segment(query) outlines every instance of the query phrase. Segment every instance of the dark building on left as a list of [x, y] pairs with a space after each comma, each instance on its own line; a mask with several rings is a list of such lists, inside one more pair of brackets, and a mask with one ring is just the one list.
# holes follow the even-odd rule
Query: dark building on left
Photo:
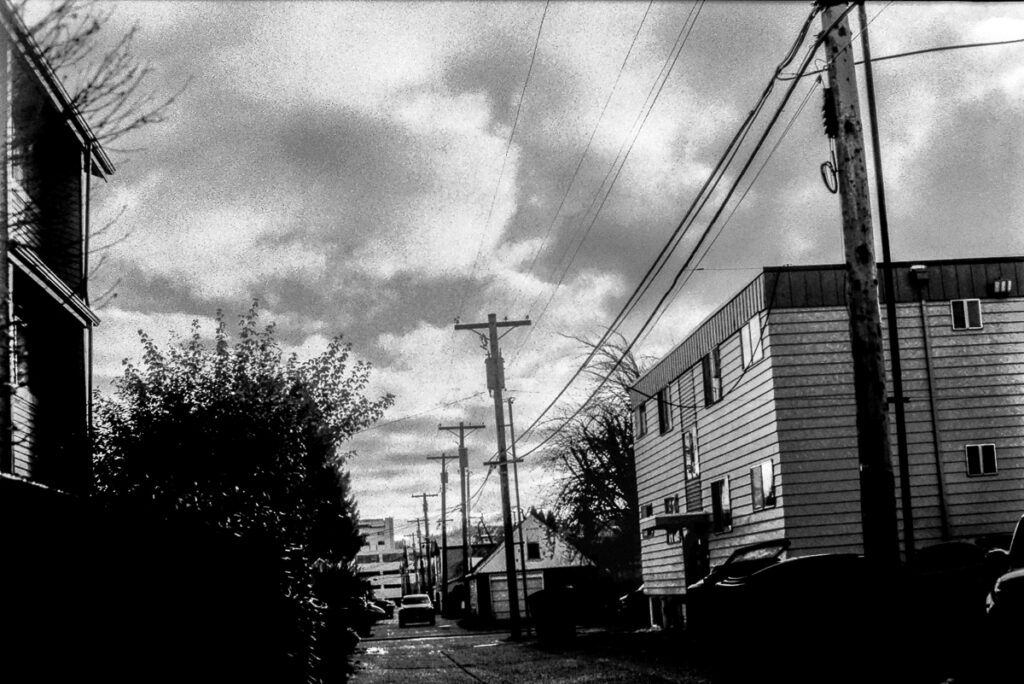
[[88, 279], [89, 206], [93, 183], [112, 174], [113, 166], [15, 11], [5, 1], [0, 7], [2, 49], [0, 53], [0, 107], [4, 116], [2, 179], [3, 188], [0, 224], [0, 356], [7, 360], [0, 365], [0, 486], [0, 495], [24, 500], [63, 494], [85, 494], [90, 484], [89, 428], [91, 411], [91, 374], [92, 328], [99, 321], [89, 306]]

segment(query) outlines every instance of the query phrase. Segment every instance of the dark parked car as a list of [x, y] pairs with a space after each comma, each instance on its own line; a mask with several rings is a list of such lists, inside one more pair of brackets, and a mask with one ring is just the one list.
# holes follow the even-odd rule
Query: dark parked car
[[[876, 579], [858, 554], [820, 554], [787, 559], [783, 557], [790, 544], [786, 539], [739, 548], [728, 561], [687, 589], [687, 620], [693, 638], [701, 643], [701, 652], [707, 656], [716, 682], [848, 682], [875, 681], [881, 675], [895, 676], [894, 681], [904, 681], [891, 669], [882, 669], [882, 659], [873, 662], [868, 651], [857, 648], [869, 634], [871, 644], [885, 644], [898, 633], [896, 625], [890, 618], [895, 585]], [[735, 649], [740, 637], [749, 647], [742, 656]]]
[[436, 622], [436, 617], [433, 604], [428, 594], [410, 594], [403, 597], [401, 603], [399, 610], [399, 626], [404, 627], [410, 623], [417, 622], [426, 622], [433, 626]]
[[991, 551], [989, 558], [998, 568], [1000, 574], [987, 598], [986, 611], [990, 626], [995, 636], [999, 638], [1006, 637], [1020, 638], [1024, 630], [1024, 515], [1016, 525], [1008, 551], [998, 550]]
[[395, 604], [391, 601], [387, 599], [372, 599], [372, 603], [379, 608], [384, 611], [386, 618], [389, 619], [393, 618], [395, 609]]

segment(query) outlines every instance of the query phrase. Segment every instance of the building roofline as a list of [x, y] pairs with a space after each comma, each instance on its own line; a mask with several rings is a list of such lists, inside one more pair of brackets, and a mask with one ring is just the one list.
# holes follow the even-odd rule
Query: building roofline
[[[648, 395], [654, 395], [654, 391], [647, 392], [640, 388], [650, 384], [653, 375], [660, 386], [675, 379], [685, 368], [666, 368], [679, 365], [675, 358], [694, 345], [696, 336], [710, 337], [710, 327], [727, 327], [726, 336], [738, 330], [737, 320], [741, 324], [756, 312], [768, 308], [789, 308], [795, 304], [778, 301], [776, 293], [782, 274], [819, 272], [832, 274], [831, 290], [818, 306], [832, 306], [843, 303], [844, 294], [841, 279], [845, 277], [846, 264], [823, 264], [825, 265], [765, 266], [735, 294], [700, 321], [682, 341], [658, 359], [656, 363], [639, 377], [631, 387], [633, 406], [638, 405]], [[904, 260], [891, 262], [894, 269], [907, 271], [913, 266], [920, 265], [933, 269], [982, 266], [992, 268], [1013, 264], [1017, 275], [1014, 296], [1020, 296], [1024, 282], [1024, 256], [923, 260]], [[907, 286], [897, 279], [895, 290], [898, 302], [906, 294]], [[726, 311], [736, 309], [730, 318], [737, 318], [731, 325], [724, 321]], [[879, 289], [884, 302], [884, 285], [880, 278]], [[702, 348], [709, 345], [711, 340], [703, 340]], [[886, 264], [878, 263], [879, 269]]]
[[53, 104], [66, 118], [73, 128], [83, 147], [90, 156], [89, 172], [96, 176], [105, 177], [114, 173], [114, 167], [95, 134], [84, 118], [45, 58], [42, 51], [18, 13], [8, 0], [1, 0], [0, 5], [0, 20], [9, 34], [39, 78]]

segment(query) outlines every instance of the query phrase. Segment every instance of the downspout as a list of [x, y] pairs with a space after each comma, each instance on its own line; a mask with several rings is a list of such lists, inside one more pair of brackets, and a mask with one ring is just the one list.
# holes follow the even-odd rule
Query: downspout
[[11, 353], [10, 334], [13, 321], [12, 314], [11, 270], [9, 258], [9, 164], [11, 95], [9, 69], [9, 44], [5, 30], [0, 45], [0, 112], [3, 118], [0, 134], [0, 182], [2, 186], [0, 200], [0, 471], [11, 474], [14, 470], [13, 449], [12, 411], [11, 407], [14, 391], [11, 374]]
[[942, 461], [940, 424], [936, 403], [936, 391], [932, 360], [932, 351], [926, 307], [926, 299], [924, 290], [927, 282], [927, 271], [915, 271], [912, 266], [912, 273], [915, 277], [918, 295], [919, 309], [922, 331], [929, 407], [932, 426], [932, 435], [938, 491], [938, 503], [940, 519], [940, 532], [942, 541], [949, 541], [952, 537], [952, 525], [950, 521], [946, 497], [946, 484]]
[[[85, 192], [83, 214], [83, 242], [81, 295], [87, 307], [90, 306], [89, 293], [89, 258], [91, 223], [92, 155], [94, 142], [88, 141], [85, 150]], [[86, 447], [88, 458], [86, 469], [87, 481], [82, 484], [85, 491], [90, 491], [92, 483], [92, 449], [94, 433], [93, 414], [93, 372], [94, 346], [93, 323], [86, 321], [86, 404], [87, 424]]]

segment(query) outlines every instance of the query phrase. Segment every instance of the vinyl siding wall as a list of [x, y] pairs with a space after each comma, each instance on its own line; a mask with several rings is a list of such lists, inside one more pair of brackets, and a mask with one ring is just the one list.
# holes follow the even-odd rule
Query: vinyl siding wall
[[[702, 370], [699, 364], [689, 370], [694, 382], [698, 383], [698, 452], [700, 456], [702, 505], [704, 511], [712, 512], [711, 487], [714, 482], [728, 475], [732, 517], [732, 529], [720, 533], [710, 532], [708, 548], [712, 567], [723, 561], [737, 546], [784, 536], [784, 522], [782, 512], [784, 481], [778, 475], [779, 449], [777, 418], [773, 404], [772, 337], [769, 329], [763, 335], [764, 358], [744, 369], [742, 363], [741, 341], [737, 330], [720, 345], [723, 395], [721, 400], [710, 406], [704, 406]], [[768, 459], [775, 463], [777, 503], [775, 507], [753, 511], [750, 469]]]
[[[675, 381], [667, 385], [667, 397], [672, 418], [672, 427], [662, 435], [659, 430], [657, 400], [652, 397], [646, 401], [648, 433], [637, 441], [636, 471], [642, 530], [645, 526], [643, 512], [647, 504], [652, 504], [656, 515], [664, 513], [664, 499], [679, 496], [680, 510], [685, 510], [685, 476], [683, 464], [682, 431], [680, 425], [680, 405], [692, 404], [692, 387], [681, 392], [680, 384]], [[656, 530], [651, 538], [641, 533], [642, 574], [646, 593], [652, 595], [681, 593], [684, 589], [682, 545], [678, 543], [668, 544], [666, 530]]]
[[[1006, 531], [1024, 507], [1024, 398], [1024, 304], [1019, 300], [982, 300], [984, 329], [968, 331], [952, 331], [948, 301], [924, 304], [929, 344], [926, 348], [920, 303], [898, 304], [909, 471], [917, 548], [947, 538], [968, 539], [979, 535]], [[788, 495], [785, 509], [787, 533], [794, 543], [792, 554], [862, 550], [858, 462], [855, 424], [856, 414], [846, 309], [836, 307], [773, 311], [771, 325], [782, 460], [782, 478]], [[999, 470], [995, 476], [967, 477], [965, 444], [996, 443]], [[890, 430], [901, 542], [902, 522], [894, 411], [890, 409]], [[936, 438], [931, 400], [934, 395], [939, 434]], [[888, 360], [888, 333], [883, 316], [885, 353]], [[936, 441], [939, 445], [941, 474], [936, 463]], [[891, 394], [891, 371], [886, 378]], [[944, 532], [943, 503], [947, 512]]]

